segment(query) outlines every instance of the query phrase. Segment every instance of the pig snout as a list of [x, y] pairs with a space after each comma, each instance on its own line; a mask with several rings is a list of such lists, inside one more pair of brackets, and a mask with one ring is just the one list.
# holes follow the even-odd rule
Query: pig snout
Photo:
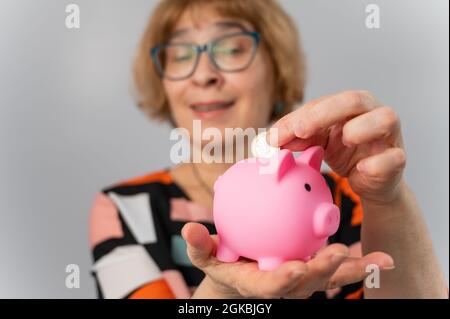
[[330, 203], [321, 203], [316, 207], [314, 214], [313, 224], [314, 232], [317, 237], [322, 238], [328, 237], [334, 234], [338, 230], [340, 219], [340, 213], [338, 207]]

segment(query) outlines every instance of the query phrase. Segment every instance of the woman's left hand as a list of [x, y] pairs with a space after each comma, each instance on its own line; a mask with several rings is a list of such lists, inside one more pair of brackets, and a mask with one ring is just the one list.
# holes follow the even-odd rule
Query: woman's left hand
[[[379, 203], [389, 203], [397, 198], [401, 185], [402, 175], [406, 162], [406, 155], [404, 151], [399, 118], [392, 108], [382, 105], [369, 91], [347, 91], [336, 94], [322, 97], [308, 103], [283, 117], [272, 126], [269, 134], [268, 141], [271, 145], [289, 149], [293, 151], [301, 151], [312, 145], [322, 145], [326, 151], [324, 159], [331, 169], [343, 177], [347, 177], [352, 188], [362, 199]], [[276, 133], [272, 129], [278, 129]]]

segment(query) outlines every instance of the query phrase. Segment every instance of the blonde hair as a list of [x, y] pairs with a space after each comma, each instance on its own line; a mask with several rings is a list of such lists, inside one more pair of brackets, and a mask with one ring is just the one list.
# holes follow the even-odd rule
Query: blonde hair
[[275, 0], [161, 0], [154, 10], [141, 39], [135, 59], [133, 68], [134, 82], [134, 90], [136, 101], [139, 107], [152, 118], [172, 121], [169, 105], [161, 79], [150, 57], [151, 48], [167, 41], [181, 15], [187, 10], [193, 10], [203, 5], [211, 6], [220, 15], [230, 18], [237, 18], [249, 22], [261, 35], [262, 42], [267, 50], [274, 70], [274, 94], [273, 101], [283, 103], [283, 109], [280, 113], [274, 110], [271, 120], [275, 120], [290, 112], [295, 104], [303, 101], [305, 81], [305, 59], [299, 41], [299, 36], [295, 25], [288, 15]]

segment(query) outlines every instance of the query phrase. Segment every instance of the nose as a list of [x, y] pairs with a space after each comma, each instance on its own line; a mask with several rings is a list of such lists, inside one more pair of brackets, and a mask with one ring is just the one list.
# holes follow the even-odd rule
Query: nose
[[216, 69], [210, 60], [206, 52], [202, 52], [205, 54], [200, 54], [199, 60], [196, 68], [191, 78], [194, 83], [199, 86], [204, 87], [209, 87], [217, 85], [220, 85], [223, 81], [220, 71]]
[[315, 235], [320, 238], [328, 237], [334, 234], [338, 230], [340, 219], [340, 215], [339, 208], [333, 204], [329, 203], [320, 203], [314, 213], [313, 222], [313, 226]]

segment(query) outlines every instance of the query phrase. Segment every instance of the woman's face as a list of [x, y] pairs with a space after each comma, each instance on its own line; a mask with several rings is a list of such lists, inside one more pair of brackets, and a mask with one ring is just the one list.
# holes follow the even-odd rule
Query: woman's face
[[[202, 131], [209, 127], [218, 128], [224, 137], [224, 128], [263, 128], [268, 125], [273, 105], [273, 79], [272, 64], [264, 47], [260, 42], [254, 58], [250, 65], [244, 70], [236, 72], [224, 72], [217, 69], [212, 65], [207, 54], [201, 54], [199, 62], [192, 76], [182, 80], [174, 80], [164, 79], [163, 83], [173, 117], [178, 126], [188, 129], [192, 138], [193, 120], [201, 120]], [[252, 26], [244, 21], [222, 17], [207, 7], [198, 9], [195, 21], [193, 20], [191, 12], [185, 12], [175, 26], [172, 43], [187, 43], [204, 44], [228, 34], [244, 31], [253, 31]]]

